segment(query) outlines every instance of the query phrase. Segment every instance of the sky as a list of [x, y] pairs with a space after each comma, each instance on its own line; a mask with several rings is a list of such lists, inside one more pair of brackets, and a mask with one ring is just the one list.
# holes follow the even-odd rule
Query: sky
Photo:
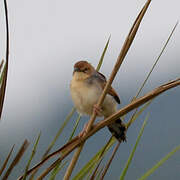
[[[111, 35], [109, 46], [102, 67], [100, 71], [108, 77], [111, 72], [124, 41], [135, 19], [145, 2], [144, 0], [134, 1], [110, 0], [89, 1], [78, 0], [74, 1], [64, 0], [40, 0], [22, 1], [24, 0], [12, 1], [8, 1], [10, 32], [10, 58], [7, 89], [3, 114], [0, 124], [0, 156], [5, 157], [11, 146], [16, 143], [16, 151], [26, 137], [32, 143], [40, 130], [42, 135], [39, 147], [41, 151], [47, 147], [65, 118], [73, 106], [70, 95], [69, 86], [71, 80], [74, 63], [80, 60], [86, 60], [95, 66], [97, 65], [107, 39]], [[111, 178], [118, 179], [119, 175], [138, 134], [138, 132], [147, 113], [151, 114], [143, 137], [140, 145], [136, 153], [135, 158], [126, 179], [136, 179], [139, 177], [157, 161], [179, 144], [179, 133], [180, 123], [179, 119], [180, 95], [180, 88], [175, 88], [156, 98], [147, 110], [129, 130], [128, 135], [128, 143], [122, 145], [112, 166], [105, 179]], [[122, 104], [118, 107], [120, 108], [126, 105], [136, 93], [159, 54], [174, 26], [180, 17], [179, 9], [180, 5], [179, 0], [167, 1], [160, 0], [158, 1], [152, 1], [142, 22], [132, 45], [113, 83], [113, 86], [119, 94]], [[166, 82], [180, 77], [180, 27], [178, 25], [166, 49], [146, 85], [141, 95]], [[180, 168], [180, 153], [179, 152], [148, 179], [178, 179], [180, 176], [178, 169]], [[106, 129], [103, 130], [89, 140], [89, 144], [85, 147], [84, 152], [90, 148], [89, 157], [101, 147], [105, 141], [110, 135]], [[5, 28], [3, 3], [0, 3], [0, 58], [5, 58]], [[62, 135], [55, 147], [54, 150], [63, 145], [69, 133]], [[88, 159], [83, 153], [75, 172], [82, 166], [84, 161]], [[77, 115], [76, 113], [66, 131], [70, 133]], [[88, 118], [84, 118], [80, 123], [79, 132]], [[17, 167], [11, 180], [18, 174], [19, 170]], [[23, 167], [25, 161], [20, 163]]]

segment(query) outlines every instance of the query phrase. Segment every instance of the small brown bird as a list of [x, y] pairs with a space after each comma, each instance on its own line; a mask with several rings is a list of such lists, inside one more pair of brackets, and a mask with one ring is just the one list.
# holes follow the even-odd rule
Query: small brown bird
[[[117, 94], [113, 88], [111, 87], [108, 92], [105, 98], [101, 108], [100, 110], [96, 108], [96, 105], [99, 98], [106, 84], [106, 77], [102, 74], [96, 71], [94, 67], [89, 63], [86, 61], [80, 61], [76, 63], [75, 62], [74, 68], [73, 75], [70, 87], [72, 99], [77, 110], [81, 115], [87, 115], [91, 116], [93, 112], [93, 110], [96, 110], [98, 116], [104, 116], [105, 118], [111, 115], [117, 111], [117, 103], [120, 104], [120, 100]], [[126, 139], [126, 128], [121, 119], [117, 119], [115, 122], [108, 126], [108, 128], [112, 134], [116, 137], [116, 139], [125, 141]]]

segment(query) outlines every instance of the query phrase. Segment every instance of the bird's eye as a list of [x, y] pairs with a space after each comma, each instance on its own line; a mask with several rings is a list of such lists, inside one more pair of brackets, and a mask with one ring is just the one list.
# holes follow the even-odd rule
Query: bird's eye
[[88, 68], [86, 68], [85, 67], [84, 72], [87, 72], [88, 70]]

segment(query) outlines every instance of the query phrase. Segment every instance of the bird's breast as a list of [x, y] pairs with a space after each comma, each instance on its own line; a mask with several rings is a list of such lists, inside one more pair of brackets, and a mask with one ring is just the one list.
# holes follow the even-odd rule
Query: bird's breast
[[93, 84], [89, 84], [84, 81], [78, 81], [74, 79], [72, 79], [71, 84], [71, 93], [72, 99], [74, 103], [76, 108], [79, 112], [79, 113], [84, 114], [91, 115], [93, 111], [93, 107], [95, 103], [96, 104], [98, 100], [102, 90], [97, 86], [96, 86]]

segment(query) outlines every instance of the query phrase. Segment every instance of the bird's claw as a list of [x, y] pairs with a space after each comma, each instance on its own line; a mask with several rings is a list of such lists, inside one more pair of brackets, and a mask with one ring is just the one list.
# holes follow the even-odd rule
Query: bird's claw
[[93, 109], [96, 114], [100, 116], [102, 113], [102, 109], [101, 108], [96, 105], [98, 104], [94, 104], [93, 108], [95, 109]]

